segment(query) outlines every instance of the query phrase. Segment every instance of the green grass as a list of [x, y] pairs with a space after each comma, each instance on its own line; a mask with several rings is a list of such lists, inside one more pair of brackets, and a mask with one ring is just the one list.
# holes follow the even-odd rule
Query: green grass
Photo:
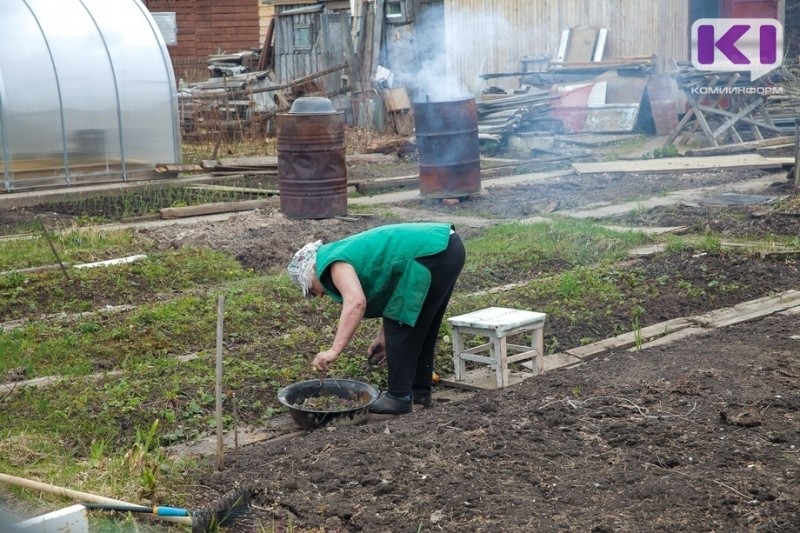
[[[278, 388], [291, 382], [317, 377], [309, 365], [314, 353], [329, 346], [341, 308], [329, 299], [303, 300], [285, 275], [255, 275], [224, 254], [198, 248], [158, 251], [126, 232], [104, 232], [73, 228], [52, 238], [64, 261], [91, 261], [145, 252], [143, 261], [111, 267], [67, 271], [13, 272], [0, 276], [0, 319], [49, 316], [0, 333], [0, 374], [22, 371], [27, 379], [51, 376], [65, 378], [46, 387], [19, 387], [11, 392], [0, 390], [0, 471], [133, 501], [154, 497], [180, 504], [179, 472], [193, 465], [179, 464], [164, 454], [164, 446], [189, 442], [214, 433], [214, 391], [217, 297], [224, 295], [224, 423], [231, 429], [234, 395], [241, 425], [261, 425], [283, 411], [275, 399]], [[734, 290], [730, 287], [696, 287], [665, 278], [646, 286], [644, 273], [616, 267], [628, 249], [650, 241], [642, 233], [610, 231], [589, 221], [555, 218], [548, 224], [504, 224], [484, 229], [465, 238], [468, 260], [447, 313], [451, 316], [491, 305], [531, 309], [548, 313], [548, 323], [558, 323], [566, 333], [545, 339], [548, 352], [592, 341], [592, 337], [570, 338], [570, 328], [583, 322], [598, 323], [598, 338], [614, 328], [627, 329], [640, 324], [644, 309], [637, 307], [636, 294], [680, 290], [691, 296], [712, 290]], [[329, 373], [385, 385], [385, 370], [377, 369], [365, 376], [365, 352], [377, 329], [376, 320], [362, 325], [343, 357], [338, 359]], [[17, 240], [0, 242], [0, 260], [6, 269], [53, 264], [42, 243]], [[450, 347], [445, 340], [437, 349], [436, 371], [448, 372], [451, 364]], [[493, 292], [478, 291], [509, 283], [518, 283], [516, 290]], [[132, 307], [101, 313], [106, 305]], [[716, 242], [708, 235], [703, 244], [712, 250]], [[443, 322], [442, 336], [449, 333]]]
[[62, 262], [72, 264], [93, 262], [118, 257], [143, 253], [148, 249], [147, 243], [138, 241], [130, 231], [120, 230], [100, 231], [96, 229], [75, 227], [61, 232], [47, 232], [56, 251], [58, 258], [54, 254], [45, 236], [40, 231], [29, 237], [0, 241], [0, 272], [18, 269], [57, 264], [59, 258]]
[[639, 232], [618, 232], [606, 229], [588, 221], [563, 218], [558, 218], [549, 223], [524, 224], [512, 223], [495, 226], [488, 229], [479, 237], [470, 241], [468, 249], [469, 259], [461, 276], [463, 283], [480, 288], [486, 288], [513, 281], [519, 281], [519, 272], [558, 272], [582, 265], [605, 264], [620, 260], [630, 248], [648, 242], [648, 237]]

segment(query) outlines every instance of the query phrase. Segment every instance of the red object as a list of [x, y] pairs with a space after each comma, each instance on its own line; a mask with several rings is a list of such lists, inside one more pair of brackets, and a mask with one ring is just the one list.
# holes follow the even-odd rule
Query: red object
[[551, 114], [562, 122], [566, 132], [575, 133], [583, 131], [588, 114], [588, 100], [594, 84], [589, 83], [584, 85], [577, 85], [558, 88], [559, 99], [553, 101]]
[[778, 0], [722, 0], [720, 7], [720, 17], [725, 18], [770, 18], [779, 19], [778, 14]]

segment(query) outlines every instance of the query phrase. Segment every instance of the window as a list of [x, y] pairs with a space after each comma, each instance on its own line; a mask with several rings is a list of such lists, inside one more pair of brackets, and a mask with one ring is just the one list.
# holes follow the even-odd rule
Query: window
[[293, 30], [293, 44], [295, 50], [310, 50], [312, 42], [311, 35], [311, 24], [295, 24]]
[[411, 11], [409, 4], [409, 0], [385, 0], [385, 16], [388, 23], [405, 24], [413, 21], [413, 14]]
[[386, 4], [386, 15], [388, 18], [397, 17], [403, 17], [403, 0], [387, 0]]

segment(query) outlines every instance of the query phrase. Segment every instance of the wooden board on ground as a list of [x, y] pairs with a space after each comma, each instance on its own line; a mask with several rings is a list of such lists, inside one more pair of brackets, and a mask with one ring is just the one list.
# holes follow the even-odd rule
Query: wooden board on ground
[[[544, 357], [544, 373], [561, 368], [567, 368], [580, 365], [583, 361], [567, 353], [558, 353], [554, 354], [549, 354]], [[535, 360], [529, 360], [520, 363], [520, 365], [531, 370]]]
[[790, 136], [784, 136], [763, 140], [750, 141], [716, 147], [711, 147], [687, 150], [684, 155], [691, 156], [700, 156], [719, 155], [749, 152], [778, 146], [783, 147], [794, 145], [794, 138]]
[[219, 159], [218, 163], [223, 166], [256, 166], [260, 167], [267, 166], [277, 166], [278, 162], [277, 156], [253, 156], [251, 157], [227, 158]]
[[236, 202], [220, 202], [195, 206], [168, 208], [163, 208], [159, 211], [163, 219], [183, 218], [187, 217], [202, 216], [212, 214], [234, 212], [261, 209], [274, 206], [278, 204], [278, 197], [270, 197], [272, 198], [257, 200], [248, 200]]
[[638, 331], [629, 332], [612, 338], [606, 339], [587, 345], [567, 350], [566, 353], [584, 361], [594, 358], [610, 350], [622, 350], [646, 343], [671, 333], [684, 329], [693, 325], [690, 319], [684, 318], [677, 318], [657, 324], [646, 327]]
[[[497, 389], [497, 376], [495, 371], [487, 366], [470, 370], [465, 373], [465, 380], [457, 381], [451, 377], [447, 378], [440, 378], [439, 385], [469, 390], [492, 390]], [[518, 372], [509, 370], [509, 386], [520, 383], [528, 378], [533, 377], [533, 373], [523, 372]]]
[[762, 298], [746, 302], [727, 308], [717, 310], [691, 318], [696, 322], [705, 327], [721, 327], [740, 323], [755, 320], [771, 314], [795, 307], [800, 306], [800, 291], [788, 290], [775, 296]]
[[648, 348], [669, 344], [696, 335], [707, 334], [710, 330], [700, 327], [687, 327], [687, 328], [668, 334], [649, 342], [643, 344], [637, 347], [635, 346], [628, 349], [628, 351], [637, 351]]
[[758, 154], [738, 154], [707, 157], [696, 157], [690, 158], [680, 157], [633, 161], [615, 161], [592, 163], [576, 163], [572, 165], [573, 169], [580, 174], [613, 173], [657, 173], [694, 171], [724, 168], [781, 168], [794, 163], [794, 158], [785, 157], [779, 158], [766, 158]]
[[168, 164], [160, 163], [155, 165], [154, 170], [158, 173], [169, 173], [176, 174], [180, 173], [201, 172], [205, 170], [201, 165], [195, 164]]

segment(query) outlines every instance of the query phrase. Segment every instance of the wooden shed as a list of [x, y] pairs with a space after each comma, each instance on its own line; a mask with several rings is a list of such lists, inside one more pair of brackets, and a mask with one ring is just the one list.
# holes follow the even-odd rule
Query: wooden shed
[[[566, 28], [583, 27], [607, 28], [607, 38], [604, 59], [620, 59], [653, 56], [657, 72], [669, 71], [670, 60], [682, 61], [690, 59], [690, 29], [693, 21], [704, 17], [755, 17], [784, 19], [786, 0], [606, 0], [493, 0], [444, 0], [447, 73], [467, 86], [476, 95], [486, 86], [479, 74], [518, 71], [522, 68], [521, 58], [543, 56], [555, 61], [563, 32]], [[496, 83], [507, 86], [513, 83], [513, 78]]]
[[[484, 73], [513, 72], [521, 70], [521, 58], [543, 56], [555, 61], [559, 49], [562, 32], [568, 28], [588, 26], [608, 29], [605, 58], [625, 58], [655, 55], [657, 67], [663, 71], [670, 58], [685, 59], [689, 58], [689, 1], [659, 0], [609, 0], [601, 2], [590, 0], [499, 0], [489, 3], [482, 0], [445, 0], [445, 8], [448, 72], [461, 81], [477, 95], [486, 83], [477, 76]], [[497, 85], [511, 84], [513, 80], [498, 81]]]
[[[349, 54], [352, 54], [350, 4], [348, 0], [315, 2], [291, 0], [275, 0], [274, 46], [274, 70], [278, 82], [283, 83], [345, 65]], [[315, 81], [320, 91], [333, 96], [348, 84], [346, 73], [343, 67]]]

